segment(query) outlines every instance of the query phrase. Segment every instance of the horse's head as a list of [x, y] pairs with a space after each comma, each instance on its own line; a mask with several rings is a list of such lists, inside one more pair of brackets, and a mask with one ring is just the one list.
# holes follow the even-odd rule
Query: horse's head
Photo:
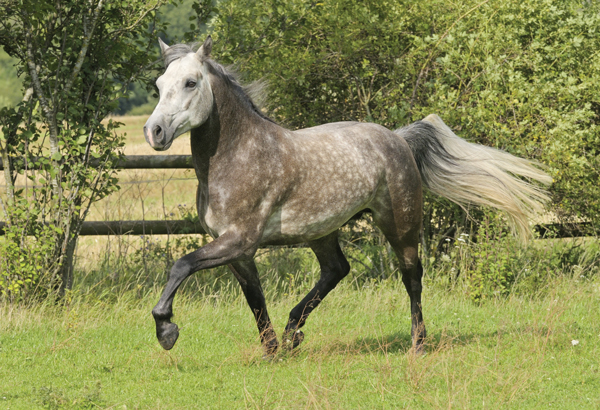
[[203, 124], [208, 118], [213, 106], [213, 94], [211, 89], [206, 61], [209, 57], [212, 47], [212, 40], [210, 35], [197, 52], [189, 52], [189, 46], [176, 46], [170, 47], [159, 39], [160, 46], [166, 67], [165, 73], [157, 79], [156, 83], [160, 96], [158, 104], [144, 126], [144, 134], [147, 141], [154, 149], [160, 151], [167, 150], [171, 145], [174, 139], [186, 132]]

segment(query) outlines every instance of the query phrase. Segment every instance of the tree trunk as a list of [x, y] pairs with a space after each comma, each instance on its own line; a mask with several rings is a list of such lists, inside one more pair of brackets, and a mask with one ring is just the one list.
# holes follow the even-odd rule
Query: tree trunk
[[71, 290], [73, 285], [74, 271], [74, 257], [78, 236], [79, 235], [75, 235], [69, 239], [66, 248], [62, 265], [59, 271], [59, 276], [61, 280], [59, 290], [59, 298], [63, 299], [65, 295], [67, 290]]

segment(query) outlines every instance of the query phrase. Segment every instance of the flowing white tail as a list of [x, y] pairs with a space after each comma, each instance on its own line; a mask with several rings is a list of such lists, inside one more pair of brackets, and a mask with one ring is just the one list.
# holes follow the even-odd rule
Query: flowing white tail
[[547, 186], [553, 181], [550, 176], [538, 168], [540, 163], [517, 157], [500, 150], [468, 142], [455, 135], [438, 115], [429, 115], [425, 119], [394, 131], [408, 142], [421, 174], [423, 184], [431, 191], [460, 205], [470, 204], [491, 206], [505, 212], [511, 225], [523, 239], [531, 238], [531, 231], [528, 222], [528, 218], [543, 210], [544, 204], [549, 198], [545, 190], [527, 181], [536, 181]]

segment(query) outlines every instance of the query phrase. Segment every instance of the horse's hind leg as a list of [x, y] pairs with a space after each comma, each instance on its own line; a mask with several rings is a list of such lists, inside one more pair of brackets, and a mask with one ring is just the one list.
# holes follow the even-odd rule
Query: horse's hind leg
[[300, 344], [303, 339], [303, 334], [299, 329], [304, 325], [307, 318], [312, 311], [318, 306], [321, 301], [349, 272], [350, 266], [342, 252], [338, 240], [338, 232], [336, 231], [324, 237], [309, 243], [319, 262], [321, 269], [321, 275], [319, 280], [314, 287], [290, 313], [288, 321], [283, 338], [284, 345], [293, 348]]
[[373, 212], [374, 221], [384, 234], [397, 256], [404, 284], [410, 299], [412, 324], [411, 331], [412, 342], [416, 353], [424, 353], [423, 347], [426, 331], [423, 319], [421, 300], [423, 268], [418, 256], [418, 249], [420, 226], [420, 221], [416, 223], [416, 217], [420, 218], [420, 205], [418, 211], [405, 204], [396, 212], [389, 210]]
[[411, 332], [412, 343], [416, 353], [424, 353], [423, 348], [426, 331], [423, 319], [421, 299], [423, 270], [421, 262], [418, 256], [418, 247], [419, 231], [415, 229], [406, 233], [402, 236], [398, 236], [389, 225], [377, 224], [383, 232], [392, 247], [398, 258], [403, 282], [410, 298], [411, 316], [412, 321]]
[[411, 327], [411, 336], [415, 352], [419, 354], [424, 353], [424, 340], [426, 336], [426, 331], [423, 318], [421, 297], [422, 291], [422, 282], [423, 270], [421, 262], [418, 256], [418, 248], [416, 244], [413, 246], [409, 246], [401, 248], [399, 254], [399, 258], [404, 258], [404, 265], [401, 269], [403, 282], [410, 298], [412, 324]]
[[259, 275], [254, 261], [250, 261], [236, 262], [228, 265], [239, 282], [248, 303], [254, 315], [256, 321], [262, 344], [265, 350], [265, 354], [269, 356], [274, 354], [277, 350], [278, 346], [278, 342], [271, 322], [268, 314], [265, 299], [259, 279]]

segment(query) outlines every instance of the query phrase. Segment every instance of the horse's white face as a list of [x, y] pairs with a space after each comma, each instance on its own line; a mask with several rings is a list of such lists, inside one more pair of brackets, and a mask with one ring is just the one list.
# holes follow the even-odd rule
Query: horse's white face
[[[156, 82], [160, 96], [158, 104], [144, 126], [144, 134], [147, 141], [156, 151], [168, 150], [175, 138], [201, 125], [208, 119], [214, 103], [212, 90], [210, 85], [208, 71], [204, 62], [210, 53], [212, 42], [210, 36], [200, 49], [195, 53], [190, 53], [171, 62], [163, 75], [158, 78]], [[168, 50], [169, 46], [160, 41], [163, 54]]]

